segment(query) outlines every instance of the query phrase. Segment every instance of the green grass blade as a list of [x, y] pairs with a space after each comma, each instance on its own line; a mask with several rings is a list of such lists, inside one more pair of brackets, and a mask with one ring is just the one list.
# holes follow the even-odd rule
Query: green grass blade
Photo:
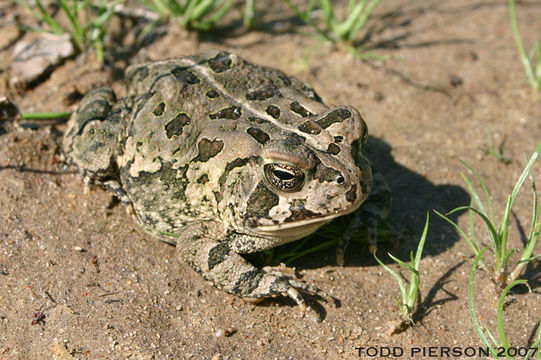
[[[452, 225], [455, 229], [466, 241], [474, 253], [475, 257], [479, 254], [480, 250], [478, 244], [465, 234], [465, 232], [453, 221], [448, 217], [446, 215], [442, 214], [436, 210], [433, 210], [435, 213]], [[464, 209], [468, 209], [469, 211], [470, 207], [469, 206], [466, 206], [462, 207], [456, 208], [449, 213], [448, 214]]]
[[346, 40], [352, 40], [352, 36], [351, 31], [354, 27], [354, 23], [358, 20], [363, 10], [364, 4], [359, 2], [354, 9], [349, 15], [344, 22], [338, 24], [334, 27], [333, 32], [337, 34], [341, 39]]
[[518, 251], [518, 249], [511, 249], [507, 251], [506, 251], [505, 255], [502, 261], [501, 271], [502, 270], [506, 270], [507, 268], [509, 259], [511, 255]]
[[532, 173], [531, 177], [532, 179], [532, 190], [533, 194], [532, 207], [532, 217], [529, 235], [528, 238], [528, 242], [523, 254], [522, 258], [528, 258], [530, 257], [537, 242], [541, 231], [541, 221], [539, 221], [539, 215], [540, 209], [538, 205], [538, 200], [536, 188], [535, 180]]
[[194, 5], [192, 10], [190, 14], [190, 19], [191, 21], [200, 19], [219, 6], [222, 1], [220, 0], [201, 0], [199, 1], [194, 1]]
[[166, 4], [167, 12], [176, 16], [178, 16], [182, 15], [187, 12], [187, 10], [190, 5], [191, 1], [183, 1], [183, 4], [179, 4], [177, 0], [166, 0]]
[[417, 271], [414, 267], [409, 264], [408, 264], [392, 255], [393, 254], [388, 253], [388, 256], [397, 263], [402, 266], [409, 270], [409, 271], [413, 273], [417, 273]]
[[480, 252], [476, 257], [473, 263], [472, 268], [470, 273], [470, 277], [468, 289], [468, 298], [471, 318], [478, 336], [484, 345], [488, 348], [490, 353], [497, 359], [497, 353], [496, 349], [492, 347], [485, 335], [477, 318], [474, 305], [474, 282], [477, 266], [487, 248], [483, 248]]
[[198, 0], [187, 0], [184, 4], [184, 6], [180, 5], [180, 10], [179, 12], [175, 14], [177, 22], [181, 25], [184, 26], [191, 26], [190, 20], [192, 17], [193, 10]]
[[417, 249], [415, 253], [415, 258], [412, 257], [412, 263], [415, 271], [412, 271], [410, 280], [410, 284], [408, 293], [407, 297], [408, 301], [408, 306], [412, 309], [416, 301], [420, 282], [419, 268], [422, 255], [428, 231], [429, 223], [429, 213], [427, 212], [426, 220], [425, 225]]
[[[474, 244], [475, 249], [474, 252], [475, 257], [479, 252], [480, 247], [479, 246], [479, 242], [477, 239], [475, 231], [473, 211], [469, 210], [468, 211], [468, 218], [470, 233], [471, 243]], [[470, 208], [472, 205], [472, 201], [470, 201]]]
[[85, 50], [85, 45], [82, 36], [82, 28], [81, 28], [77, 18], [76, 19], [76, 14], [72, 13], [69, 5], [66, 0], [58, 0], [58, 4], [67, 16], [71, 26], [71, 33], [73, 41], [78, 50], [82, 52]]
[[47, 11], [40, 0], [36, 0], [36, 5], [40, 12], [34, 10], [30, 5], [25, 2], [27, 8], [31, 10], [31, 11], [36, 17], [42, 21], [46, 22], [52, 29], [54, 33], [60, 35], [64, 33], [64, 29], [52, 17]]
[[[493, 209], [493, 206], [490, 193], [487, 186], [483, 179], [476, 170], [472, 168], [469, 164], [461, 160], [459, 160], [462, 164], [472, 172], [480, 184], [487, 199], [489, 210], [490, 217], [493, 223], [495, 221]], [[466, 183], [470, 192], [474, 198], [476, 202], [478, 207], [486, 214], [485, 208], [484, 210], [483, 204], [475, 190], [473, 190], [473, 187], [465, 175], [461, 173], [461, 175]]]
[[538, 40], [533, 48], [536, 49], [537, 56], [535, 70], [535, 79], [537, 80], [535, 90], [539, 92], [540, 90], [541, 92], [541, 44]]
[[180, 237], [180, 234], [164, 231], [161, 231], [159, 230], [157, 231], [164, 235], [173, 237], [178, 238]]
[[152, 11], [157, 13], [162, 17], [168, 17], [171, 13], [168, 6], [161, 0], [151, 0], [153, 1], [145, 0], [140, 0], [146, 7]]
[[254, 27], [255, 21], [255, 0], [246, 0], [245, 8], [243, 18], [243, 24], [244, 28], [250, 28]]
[[298, 7], [289, 0], [284, 0], [285, 3], [294, 11], [297, 16], [303, 20], [303, 22], [309, 25], [314, 28], [317, 28], [310, 18], [310, 9], [305, 12], [301, 11], [299, 7]]
[[[480, 217], [484, 222], [486, 227], [489, 234], [489, 238], [491, 242], [491, 246], [492, 246], [495, 253], [499, 253], [500, 251], [501, 246], [501, 242], [498, 236], [498, 234], [496, 230], [490, 220], [485, 214], [478, 210], [474, 208], [470, 208], [471, 212], [472, 211]], [[502, 255], [502, 259], [503, 261], [503, 257]]]
[[509, 196], [505, 211], [500, 227], [499, 234], [499, 238], [501, 242], [500, 255], [503, 259], [504, 252], [506, 248], [508, 233], [508, 226], [512, 208], [519, 191], [523, 184], [526, 178], [530, 173], [532, 168], [536, 161], [541, 151], [541, 141], [537, 146], [535, 150], [519, 178], [510, 196]]
[[115, 7], [119, 4], [120, 4], [122, 0], [117, 0], [107, 8], [107, 7], [103, 8], [101, 13], [96, 19], [94, 22], [94, 26], [98, 28], [103, 28], [105, 24], [114, 13]]
[[520, 59], [522, 63], [527, 76], [528, 80], [530, 84], [534, 89], [538, 90], [534, 74], [531, 67], [528, 57], [525, 51], [524, 47], [518, 27], [517, 19], [514, 0], [508, 0], [508, 4], [513, 35], [519, 54]]
[[225, 4], [222, 4], [221, 8], [218, 9], [208, 20], [204, 22], [205, 28], [204, 30], [208, 30], [216, 24], [225, 14], [230, 9], [233, 4], [233, 0], [227, 0]]
[[318, 2], [323, 14], [324, 21], [326, 25], [329, 29], [332, 29], [336, 27], [337, 22], [336, 18], [331, 2], [328, 0], [319, 0]]
[[54, 119], [60, 119], [67, 118], [71, 116], [71, 112], [35, 112], [31, 113], [22, 113], [21, 115], [22, 119], [28, 120], [29, 119], [45, 120]]
[[461, 176], [464, 182], [465, 182], [472, 197], [472, 201], [474, 201], [479, 209], [484, 213], [486, 213], [486, 211], [482, 202], [478, 194], [473, 186], [467, 177], [462, 173], [461, 172]]
[[429, 213], [427, 212], [425, 224], [422, 235], [417, 248], [415, 255], [415, 259], [414, 266], [416, 270], [418, 270], [420, 261], [421, 259], [427, 235], [429, 224]]
[[313, 28], [317, 33], [320, 36], [327, 41], [334, 42], [334, 39], [330, 36], [312, 21], [310, 14], [311, 10], [314, 5], [314, 0], [309, 1], [308, 9], [306, 12], [302, 12], [298, 7], [291, 2], [291, 0], [283, 0], [295, 13], [298, 17], [302, 19], [304, 23]]
[[[356, 1], [358, 0], [349, 0], [348, 3], [348, 11], [351, 13], [355, 7], [356, 5]], [[367, 0], [362, 0], [365, 1]]]
[[492, 342], [496, 348], [500, 347], [500, 345], [490, 330], [486, 327], [485, 326], [485, 330], [488, 336], [488, 337]]
[[395, 278], [398, 283], [400, 290], [401, 294], [402, 304], [405, 304], [407, 300], [406, 298], [407, 294], [406, 288], [404, 282], [400, 276], [393, 270], [388, 266], [383, 263], [377, 256], [375, 252], [373, 255], [377, 262], [389, 273]]
[[380, 0], [372, 0], [369, 5], [365, 8], [357, 22], [354, 25], [351, 30], [351, 39], [355, 39], [358, 35], [361, 30], [365, 25], [368, 20], [372, 14], [375, 8], [378, 4]]
[[505, 302], [505, 298], [510, 290], [515, 286], [519, 284], [524, 284], [528, 281], [524, 280], [515, 280], [504, 289], [501, 294], [499, 299], [497, 311], [497, 323], [498, 333], [502, 347], [504, 347], [506, 350], [509, 349], [509, 345], [503, 324], [503, 309]]
[[90, 2], [92, 0], [84, 0], [80, 2], [75, 1], [71, 0], [73, 1], [73, 7], [72, 12], [75, 13], [79, 13], [79, 12], [89, 8]]
[[541, 254], [539, 254], [534, 256], [533, 256], [527, 259], [521, 260], [519, 261], [528, 263], [530, 262], [538, 259], [541, 258]]

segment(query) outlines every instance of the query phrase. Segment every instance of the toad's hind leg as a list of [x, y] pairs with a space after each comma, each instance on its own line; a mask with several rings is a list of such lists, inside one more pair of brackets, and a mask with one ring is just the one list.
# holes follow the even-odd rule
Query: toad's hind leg
[[114, 159], [122, 117], [122, 106], [116, 105], [116, 97], [112, 90], [104, 87], [92, 90], [85, 95], [75, 113], [71, 116], [63, 142], [63, 149], [72, 162], [76, 164], [82, 174], [91, 182], [97, 181], [104, 183], [113, 178], [117, 177], [118, 170]]

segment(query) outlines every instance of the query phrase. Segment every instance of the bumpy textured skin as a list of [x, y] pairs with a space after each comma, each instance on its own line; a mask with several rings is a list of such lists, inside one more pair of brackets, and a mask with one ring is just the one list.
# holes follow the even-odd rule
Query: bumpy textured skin
[[367, 126], [356, 109], [346, 106], [330, 108], [323, 104], [312, 88], [277, 70], [252, 64], [231, 53], [213, 51], [209, 54], [192, 56], [131, 66], [127, 69], [128, 95], [119, 101], [109, 88], [101, 88], [88, 93], [71, 119], [64, 140], [64, 150], [88, 180], [105, 185], [130, 207], [138, 223], [148, 232], [165, 241], [176, 244], [180, 255], [195, 270], [217, 287], [245, 298], [262, 298], [285, 292], [301, 306], [304, 302], [296, 289], [318, 294], [324, 294], [314, 287], [280, 273], [256, 269], [239, 255], [270, 248], [306, 236], [334, 218], [355, 211], [367, 197], [371, 188], [372, 176], [369, 164], [359, 151], [367, 137]]

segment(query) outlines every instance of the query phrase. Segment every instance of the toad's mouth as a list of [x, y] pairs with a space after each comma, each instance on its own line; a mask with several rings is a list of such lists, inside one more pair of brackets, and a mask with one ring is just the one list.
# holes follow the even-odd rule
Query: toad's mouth
[[277, 238], [281, 238], [285, 242], [293, 241], [307, 236], [314, 232], [319, 228], [336, 218], [350, 213], [352, 211], [347, 211], [324, 216], [301, 220], [300, 221], [290, 222], [271, 225], [258, 226], [254, 230], [261, 235]]

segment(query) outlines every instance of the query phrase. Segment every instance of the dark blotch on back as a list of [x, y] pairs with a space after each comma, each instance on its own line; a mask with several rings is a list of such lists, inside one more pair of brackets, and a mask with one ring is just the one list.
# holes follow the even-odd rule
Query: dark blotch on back
[[209, 98], [213, 99], [218, 97], [219, 95], [220, 94], [216, 91], [211, 89], [206, 92], [206, 96]]
[[341, 152], [339, 151], [341, 150], [339, 146], [333, 143], [330, 143], [328, 147], [327, 152], [328, 152], [333, 155], [336, 155]]
[[272, 97], [278, 94], [278, 91], [275, 85], [270, 85], [260, 89], [256, 90], [246, 93], [246, 100], [264, 100]]
[[165, 129], [167, 137], [170, 138], [175, 135], [178, 136], [182, 134], [183, 132], [183, 127], [189, 124], [191, 120], [189, 116], [184, 113], [180, 113], [182, 114], [178, 114], [175, 118], [165, 125]]
[[312, 115], [314, 115], [296, 101], [295, 101], [290, 104], [290, 109], [294, 112], [302, 116], [303, 117], [308, 117]]
[[211, 140], [204, 138], [199, 141], [198, 145], [199, 155], [193, 160], [195, 161], [206, 162], [211, 158], [215, 156], [223, 149], [224, 145], [223, 141], [219, 140]]
[[267, 114], [271, 115], [274, 119], [278, 119], [280, 116], [280, 110], [277, 106], [273, 105], [269, 105], [266, 110]]
[[321, 131], [321, 128], [315, 122], [311, 120], [308, 120], [298, 126], [298, 129], [303, 132], [314, 135], [318, 135]]
[[222, 51], [220, 51], [215, 57], [208, 60], [208, 64], [209, 66], [214, 72], [219, 73], [223, 72], [227, 70], [231, 67], [232, 62], [230, 58], [230, 54], [226, 52]]
[[241, 117], [242, 114], [241, 107], [236, 106], [232, 106], [227, 108], [220, 110], [215, 113], [209, 114], [209, 118], [213, 120], [216, 119], [230, 119], [235, 120]]
[[279, 198], [276, 194], [269, 190], [263, 182], [259, 182], [255, 190], [250, 196], [247, 202], [248, 205], [246, 211], [247, 219], [251, 219], [251, 225], [253, 226], [257, 225], [257, 219], [262, 218], [268, 218], [268, 214], [271, 209], [279, 203]]
[[263, 145], [267, 144], [266, 143], [270, 138], [270, 137], [267, 133], [262, 130], [261, 130], [257, 128], [251, 127], [247, 129], [247, 133], [251, 136], [259, 143]]
[[351, 112], [347, 109], [343, 108], [339, 108], [334, 110], [333, 110], [326, 115], [322, 118], [316, 121], [317, 124], [324, 128], [326, 128], [333, 124], [333, 123], [340, 122], [352, 116]]
[[165, 108], [165, 103], [163, 102], [159, 102], [161, 103], [157, 104], [153, 111], [153, 113], [155, 116], [159, 116], [163, 115]]
[[200, 83], [200, 79], [185, 67], [175, 67], [175, 68], [171, 70], [171, 73], [179, 80], [191, 85]]

